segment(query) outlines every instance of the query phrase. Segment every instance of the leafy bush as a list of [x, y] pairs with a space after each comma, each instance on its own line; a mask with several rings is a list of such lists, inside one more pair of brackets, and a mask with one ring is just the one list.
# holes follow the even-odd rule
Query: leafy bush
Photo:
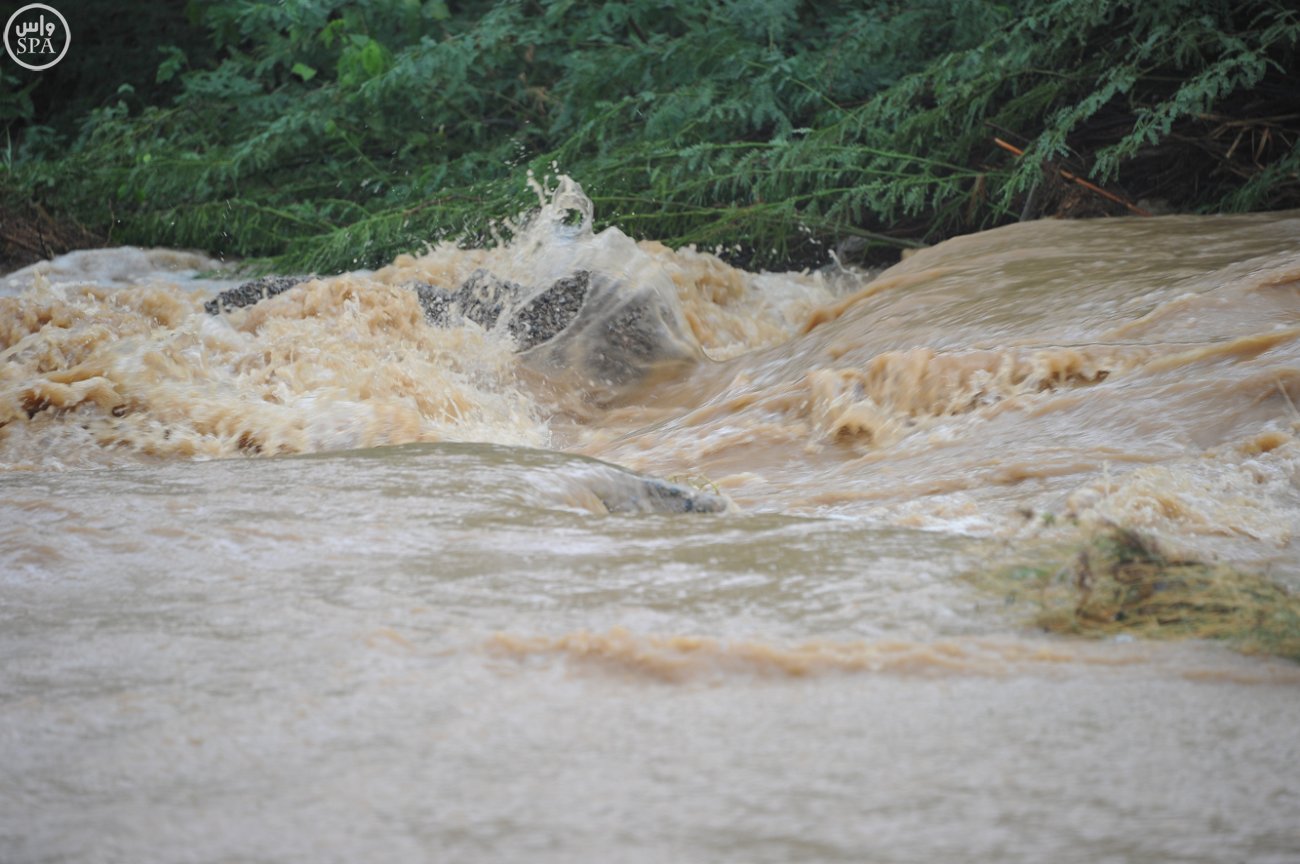
[[[29, 102], [6, 80], [0, 115], [19, 136], [0, 184], [119, 242], [188, 246], [234, 256], [273, 257], [278, 268], [328, 271], [375, 265], [443, 236], [486, 236], [491, 224], [531, 204], [524, 171], [570, 173], [586, 186], [602, 219], [675, 244], [740, 247], [742, 257], [764, 264], [824, 258], [827, 246], [856, 236], [865, 246], [905, 245], [1016, 218], [1034, 187], [1048, 188], [1060, 164], [1135, 197], [1159, 195], [1184, 208], [1238, 210], [1300, 205], [1300, 98], [1294, 85], [1300, 18], [1286, 0], [1052, 0], [930, 0], [808, 3], [795, 0], [634, 0], [596, 5], [563, 0], [447, 3], [441, 0], [192, 0], [188, 11], [196, 29], [162, 47], [152, 83], [128, 82], [95, 107], [36, 126]], [[994, 135], [1015, 141], [1026, 153], [1019, 161], [993, 145]], [[1058, 193], [1054, 210], [1073, 206]]]

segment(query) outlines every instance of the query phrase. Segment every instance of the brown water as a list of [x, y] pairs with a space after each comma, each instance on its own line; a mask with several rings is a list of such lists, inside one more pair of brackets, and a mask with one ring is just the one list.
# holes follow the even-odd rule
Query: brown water
[[[707, 255], [564, 226], [549, 215], [589, 205], [566, 183], [551, 206], [510, 245], [492, 250], [435, 249], [376, 271], [312, 281], [248, 310], [212, 319], [201, 302], [230, 281], [193, 278], [214, 263], [182, 252], [85, 252], [0, 279], [0, 862], [451, 861], [1300, 862], [1300, 666], [1207, 644], [1046, 637], [962, 575], [1111, 524], [1142, 530], [1170, 551], [1233, 564], [1300, 589], [1300, 214], [1040, 222], [964, 237], [922, 252], [884, 274], [744, 274]], [[583, 363], [599, 349], [588, 335], [562, 343], [564, 358], [515, 353], [505, 332], [428, 326], [407, 281], [455, 285], [478, 266], [531, 285], [584, 267], [609, 276], [626, 295], [658, 298], [678, 358], [634, 386], [607, 386]], [[608, 488], [636, 496], [637, 481], [617, 466], [721, 489], [738, 505], [726, 514], [609, 514]]]

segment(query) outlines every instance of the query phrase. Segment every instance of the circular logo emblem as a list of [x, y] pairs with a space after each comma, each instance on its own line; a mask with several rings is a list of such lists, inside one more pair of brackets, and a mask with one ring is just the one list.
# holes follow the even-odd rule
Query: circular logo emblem
[[6, 52], [16, 63], [32, 71], [41, 71], [57, 64], [65, 56], [71, 41], [71, 31], [65, 18], [53, 7], [40, 3], [33, 3], [18, 9], [8, 20], [3, 31], [3, 41]]

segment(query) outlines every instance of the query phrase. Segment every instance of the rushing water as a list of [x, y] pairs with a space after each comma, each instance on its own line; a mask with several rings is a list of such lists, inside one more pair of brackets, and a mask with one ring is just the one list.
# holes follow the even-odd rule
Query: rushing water
[[[247, 309], [209, 317], [201, 303], [234, 282], [194, 277], [215, 264], [184, 252], [125, 250], [79, 253], [0, 280], [0, 862], [455, 861], [1300, 862], [1300, 668], [1283, 660], [1238, 655], [1215, 643], [1063, 639], [1034, 632], [1020, 612], [961, 578], [1017, 551], [1115, 524], [1140, 530], [1181, 554], [1230, 563], [1300, 589], [1300, 214], [1037, 222], [960, 238], [920, 253], [873, 280], [849, 272], [749, 275], [702, 254], [567, 225], [558, 215], [588, 204], [566, 183], [543, 214], [497, 250], [438, 248], [373, 272], [313, 280]], [[409, 282], [456, 286], [478, 267], [530, 286], [582, 269], [605, 276], [615, 298], [651, 298], [666, 348], [633, 377], [601, 378], [612, 362], [599, 325], [519, 355], [505, 328], [428, 324]], [[685, 479], [731, 498], [727, 513], [646, 513], [644, 481], [631, 472]]]

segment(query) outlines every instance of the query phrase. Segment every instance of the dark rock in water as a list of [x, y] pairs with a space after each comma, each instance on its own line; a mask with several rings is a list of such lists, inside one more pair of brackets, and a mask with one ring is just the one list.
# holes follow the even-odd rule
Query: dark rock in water
[[[615, 401], [651, 376], [670, 374], [704, 358], [682, 317], [671, 282], [665, 279], [665, 284], [635, 283], [617, 275], [579, 270], [537, 289], [500, 278], [486, 269], [478, 269], [454, 290], [420, 281], [409, 282], [402, 287], [414, 291], [429, 324], [445, 328], [465, 319], [489, 330], [503, 325], [515, 340], [524, 363], [546, 375], [575, 377], [586, 396], [597, 403]], [[315, 277], [307, 275], [265, 277], [224, 292], [204, 305], [209, 314], [252, 305]]]
[[[731, 506], [724, 497], [687, 486], [653, 478], [646, 478], [643, 488], [643, 502], [654, 512], [681, 513], [711, 513], [724, 512]], [[605, 501], [607, 509], [616, 512], [610, 505], [610, 501]]]
[[648, 307], [647, 301], [643, 300], [626, 306], [605, 322], [603, 329], [604, 338], [600, 347], [592, 351], [593, 373], [605, 380], [616, 382], [632, 380], [658, 358], [660, 343], [658, 337], [658, 321]]
[[547, 374], [581, 376], [583, 389], [594, 402], [613, 402], [652, 375], [673, 374], [704, 357], [682, 317], [669, 281], [663, 289], [652, 284], [633, 284], [617, 276], [593, 271], [589, 276], [587, 291], [572, 321], [555, 335], [520, 352], [530, 366]]
[[447, 289], [427, 283], [419, 282], [412, 282], [405, 285], [407, 289], [415, 291], [418, 300], [423, 310], [426, 320], [432, 325], [442, 327], [449, 326], [452, 319], [455, 296]]
[[211, 315], [217, 315], [228, 310], [250, 306], [281, 293], [303, 282], [315, 278], [314, 274], [293, 276], [268, 276], [247, 282], [235, 288], [224, 291], [204, 304], [205, 311]]
[[477, 270], [455, 291], [423, 282], [410, 282], [403, 287], [416, 292], [427, 321], [433, 326], [451, 326], [460, 315], [488, 330], [496, 326], [510, 309], [506, 326], [522, 351], [553, 338], [576, 318], [589, 289], [590, 273], [582, 271], [556, 281], [519, 307], [514, 308], [529, 291], [526, 287], [500, 278], [486, 270]]
[[609, 513], [622, 514], [668, 513], [673, 514], [698, 513], [722, 513], [732, 509], [733, 505], [724, 496], [706, 492], [684, 485], [620, 470], [588, 477], [585, 485], [599, 498]]
[[515, 303], [525, 292], [524, 287], [515, 283], [503, 280], [486, 270], [480, 269], [473, 272], [455, 293], [454, 298], [463, 316], [488, 330], [495, 326], [504, 308]]
[[509, 332], [515, 337], [521, 352], [551, 339], [568, 327], [577, 316], [590, 288], [590, 272], [579, 271], [570, 276], [559, 279], [526, 303], [508, 321]]

